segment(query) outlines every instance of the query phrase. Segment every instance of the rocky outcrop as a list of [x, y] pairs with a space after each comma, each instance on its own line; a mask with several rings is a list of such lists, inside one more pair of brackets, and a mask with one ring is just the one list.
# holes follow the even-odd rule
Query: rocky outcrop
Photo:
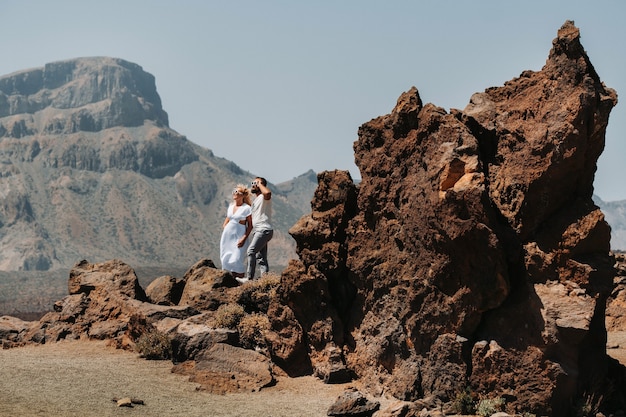
[[[358, 379], [361, 390], [346, 392], [329, 411], [329, 415], [374, 415], [380, 407], [376, 397], [394, 397], [382, 415], [420, 416], [467, 412], [481, 399], [514, 415], [582, 415], [597, 411], [624, 412], [626, 369], [607, 355], [607, 325], [621, 330], [622, 266], [616, 278], [615, 257], [609, 250], [610, 231], [601, 211], [592, 201], [594, 168], [604, 145], [604, 133], [617, 95], [602, 84], [580, 43], [579, 30], [567, 21], [558, 33], [545, 66], [538, 72], [527, 71], [504, 85], [475, 95], [463, 111], [423, 104], [415, 87], [401, 95], [392, 112], [362, 125], [353, 149], [363, 179], [357, 186], [346, 171], [320, 172], [310, 212], [289, 229], [297, 244], [298, 260], [292, 260], [278, 281], [275, 275], [241, 286], [206, 258], [195, 263], [179, 282], [163, 278], [160, 291], [143, 292], [131, 268], [117, 260], [101, 264], [77, 263], [70, 274], [69, 295], [54, 306], [56, 311], [33, 323], [2, 318], [0, 329], [5, 344], [40, 343], [67, 338], [107, 338], [124, 348], [139, 347], [143, 335], [165, 336], [164, 352], [176, 362], [175, 369], [213, 392], [254, 391], [273, 383], [276, 371], [292, 376], [313, 373], [330, 383]], [[151, 294], [163, 304], [147, 302]]]
[[[210, 259], [202, 259], [192, 266], [176, 286], [170, 286], [171, 293], [161, 295], [170, 302], [165, 305], [151, 303], [131, 267], [117, 259], [95, 264], [84, 261], [79, 262], [71, 269], [68, 284], [69, 295], [55, 303], [54, 310], [37, 321], [28, 322], [9, 316], [0, 317], [0, 341], [4, 348], [36, 343], [52, 343], [61, 340], [89, 339], [106, 340], [112, 345], [124, 349], [134, 349], [148, 359], [171, 359], [174, 363], [172, 371], [187, 376], [202, 389], [217, 393], [257, 391], [275, 383], [275, 375], [285, 373], [275, 364], [286, 364], [292, 360], [298, 362], [306, 356], [301, 339], [280, 332], [283, 327], [292, 329], [297, 322], [292, 318], [270, 313], [270, 304], [273, 311], [279, 311], [276, 288], [279, 283], [278, 275], [270, 275], [240, 288], [231, 273], [217, 269]], [[178, 286], [184, 288], [179, 303], [172, 303], [174, 293], [179, 291]], [[270, 314], [275, 325], [270, 324]]]
[[577, 397], [606, 394], [610, 388], [597, 382], [606, 380], [614, 365], [606, 355], [605, 305], [615, 272], [609, 249], [610, 229], [592, 200], [595, 165], [602, 150], [610, 111], [617, 101], [616, 93], [602, 84], [580, 42], [579, 30], [569, 21], [559, 31], [545, 65], [540, 72], [527, 71], [504, 85], [474, 95], [466, 109], [448, 112], [432, 104], [423, 104], [415, 87], [401, 96], [392, 112], [362, 125], [354, 145], [356, 162], [363, 176], [357, 192], [346, 172], [321, 174], [312, 212], [291, 229], [300, 259], [283, 272], [283, 298], [303, 326], [314, 368], [324, 368], [330, 359], [329, 351], [341, 350], [340, 361], [363, 381], [370, 392], [412, 401], [431, 396], [451, 402], [466, 389], [483, 396], [504, 397], [509, 411], [568, 416]]

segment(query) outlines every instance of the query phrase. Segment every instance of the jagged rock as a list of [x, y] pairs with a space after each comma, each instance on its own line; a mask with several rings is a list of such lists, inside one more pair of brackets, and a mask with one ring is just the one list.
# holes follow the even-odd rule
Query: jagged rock
[[626, 254], [622, 253], [616, 253], [615, 258], [616, 275], [614, 278], [614, 287], [610, 297], [607, 301], [606, 316], [606, 324], [607, 330], [614, 331], [626, 331]]
[[104, 293], [109, 292], [113, 292], [125, 295], [131, 298], [146, 301], [146, 296], [144, 291], [140, 286], [139, 281], [134, 271], [130, 266], [119, 260], [112, 260], [97, 264], [93, 264], [83, 260], [75, 265], [70, 271], [70, 275], [68, 284], [69, 294], [84, 294], [89, 296], [92, 290], [99, 290]]
[[380, 403], [377, 401], [372, 401], [356, 389], [351, 389], [345, 391], [327, 411], [328, 416], [346, 417], [350, 416], [359, 417], [371, 417], [380, 407]]
[[179, 303], [184, 287], [184, 281], [168, 275], [166, 276], [158, 277], [147, 286], [145, 291], [148, 299], [151, 303], [166, 305], [176, 305]]
[[329, 172], [318, 176], [319, 190], [312, 203], [313, 211], [290, 230], [296, 241], [300, 263], [292, 263], [283, 274], [283, 297], [302, 325], [315, 367], [323, 366], [328, 348], [341, 347], [346, 365], [354, 371], [370, 394], [388, 393], [408, 402], [431, 396], [447, 403], [466, 387], [491, 396], [504, 396], [511, 411], [565, 416], [573, 399], [589, 393], [608, 394], [610, 384], [597, 384], [611, 374], [605, 348], [604, 303], [611, 291], [614, 271], [609, 248], [610, 229], [592, 200], [594, 172], [603, 144], [610, 111], [617, 101], [616, 93], [602, 84], [580, 43], [579, 30], [569, 21], [559, 30], [545, 66], [538, 72], [527, 71], [504, 85], [474, 95], [465, 110], [448, 112], [432, 104], [423, 104], [415, 87], [401, 95], [392, 112], [362, 125], [353, 149], [362, 178], [357, 190], [346, 172]]
[[325, 355], [324, 355], [328, 360], [318, 362], [318, 363], [314, 371], [315, 376], [316, 376], [327, 384], [344, 383], [349, 382], [354, 376], [351, 371], [344, 362], [341, 351], [338, 347], [333, 346], [329, 346]]
[[214, 310], [220, 305], [230, 301], [230, 294], [224, 291], [227, 288], [237, 287], [238, 283], [230, 272], [217, 269], [212, 261], [208, 259], [203, 259], [194, 264], [185, 274], [183, 278], [184, 288], [179, 301], [179, 305], [188, 305], [203, 310]]
[[153, 327], [153, 323], [169, 318], [182, 320], [198, 314], [198, 310], [185, 306], [161, 306], [145, 302], [145, 293], [139, 284], [136, 274], [131, 267], [117, 259], [105, 262], [93, 264], [85, 261], [79, 262], [70, 272], [68, 287], [70, 294], [55, 304], [53, 312], [48, 313], [26, 331], [22, 337], [23, 342], [47, 343], [65, 339], [89, 338], [94, 339], [112, 339], [119, 347], [132, 348], [138, 337]]
[[270, 303], [267, 315], [269, 319], [271, 327], [265, 334], [265, 339], [269, 346], [272, 360], [283, 370], [290, 376], [300, 376], [310, 374], [312, 370], [311, 362], [304, 338], [304, 333], [302, 327], [296, 318], [292, 309], [276, 301]]
[[189, 380], [199, 384], [203, 390], [221, 394], [229, 392], [255, 392], [275, 383], [269, 358], [255, 351], [217, 342], [194, 361], [190, 361], [174, 366], [173, 372], [190, 376]]
[[25, 321], [15, 317], [7, 316], [0, 316], [0, 343], [2, 347], [11, 347], [19, 342], [22, 336], [29, 328], [33, 326], [33, 322]]
[[348, 281], [346, 264], [347, 248], [344, 242], [348, 221], [355, 215], [357, 189], [348, 173], [341, 171], [318, 174], [318, 188], [311, 204], [312, 213], [301, 218], [288, 232], [296, 239], [300, 260], [291, 262], [281, 276], [281, 289], [283, 297], [306, 333], [311, 352], [311, 364], [327, 377], [328, 371], [320, 371], [336, 368], [337, 362], [329, 365], [330, 357], [326, 354], [332, 351], [332, 346], [341, 346], [344, 341], [344, 331], [340, 315], [344, 315], [355, 294], [354, 286]]
[[172, 344], [174, 362], [183, 362], [189, 360], [194, 360], [199, 355], [213, 347], [215, 344], [220, 343], [237, 346], [239, 342], [238, 334], [236, 330], [226, 329], [221, 328], [217, 329], [205, 324], [208, 320], [207, 316], [203, 314], [191, 317], [179, 323], [170, 333], [170, 337]]

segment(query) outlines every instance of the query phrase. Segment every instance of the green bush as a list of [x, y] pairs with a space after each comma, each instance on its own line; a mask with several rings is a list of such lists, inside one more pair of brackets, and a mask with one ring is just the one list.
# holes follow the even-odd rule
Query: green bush
[[152, 329], [140, 335], [135, 345], [135, 350], [139, 353], [141, 357], [152, 360], [167, 360], [172, 358], [172, 346], [171, 341], [166, 334], [155, 329]]

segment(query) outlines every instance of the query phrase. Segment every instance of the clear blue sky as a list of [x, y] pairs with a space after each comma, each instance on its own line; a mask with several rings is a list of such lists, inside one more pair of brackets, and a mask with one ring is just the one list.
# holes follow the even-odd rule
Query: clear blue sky
[[[173, 129], [200, 145], [277, 184], [311, 170], [349, 169], [355, 179], [360, 176], [354, 162], [352, 147], [360, 125], [391, 110], [400, 94], [415, 85], [423, 100], [442, 107], [464, 109], [472, 94], [504, 83], [526, 70], [541, 70], [559, 28], [567, 20], [574, 20], [581, 31], [582, 43], [602, 80], [626, 99], [626, 0], [491, 1], [447, 0], [418, 1], [322, 0], [316, 1], [108, 0], [0, 0], [0, 43], [1, 47], [0, 76], [52, 62], [84, 56], [111, 56], [134, 62], [156, 77], [157, 88]], [[600, 159], [595, 184], [596, 194], [606, 201], [626, 200], [626, 107], [620, 102], [611, 113], [605, 152]]]

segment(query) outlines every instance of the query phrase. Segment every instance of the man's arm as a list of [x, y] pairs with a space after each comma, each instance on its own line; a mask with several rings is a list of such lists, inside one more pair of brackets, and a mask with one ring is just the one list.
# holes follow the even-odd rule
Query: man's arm
[[262, 184], [260, 180], [258, 183], [258, 187], [264, 197], [265, 200], [270, 200], [272, 195], [271, 190], [267, 187]]

